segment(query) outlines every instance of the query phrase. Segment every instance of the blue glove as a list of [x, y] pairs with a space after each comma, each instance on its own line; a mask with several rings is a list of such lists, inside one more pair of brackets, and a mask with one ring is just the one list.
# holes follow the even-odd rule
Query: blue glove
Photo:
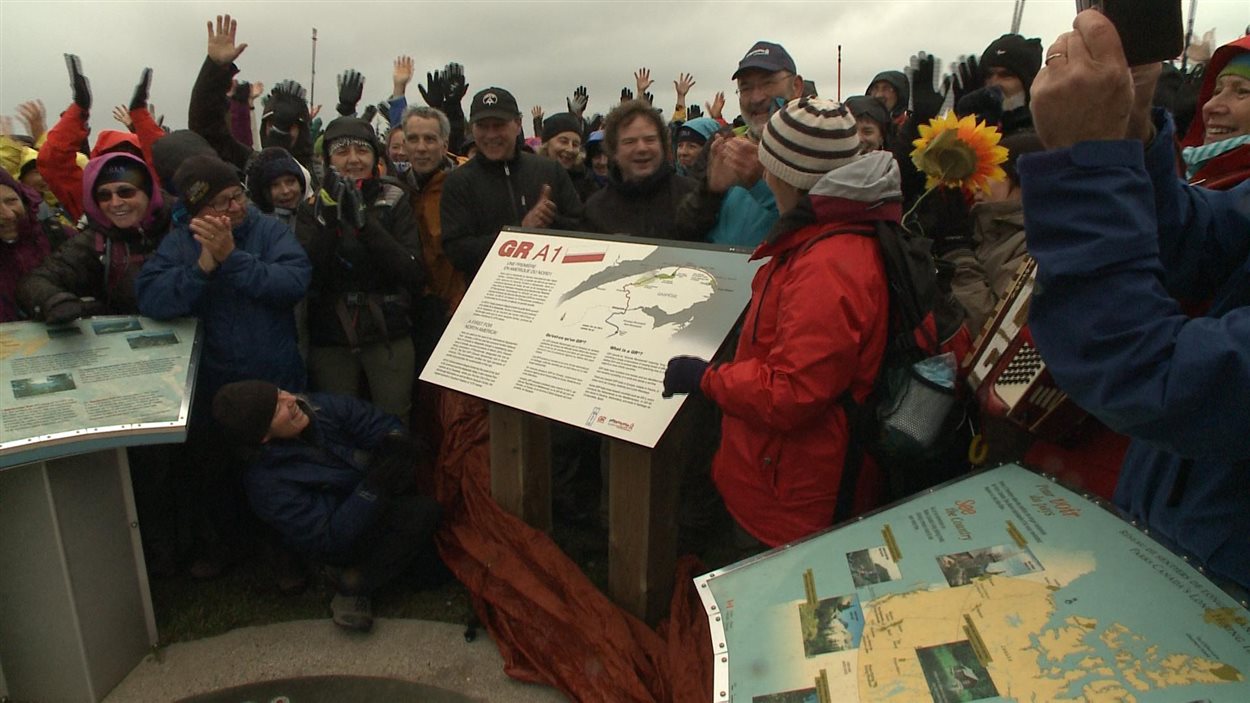
[[708, 361], [693, 356], [677, 356], [670, 359], [664, 375], [662, 397], [669, 398], [676, 394], [685, 394], [699, 392], [701, 380], [709, 365]]

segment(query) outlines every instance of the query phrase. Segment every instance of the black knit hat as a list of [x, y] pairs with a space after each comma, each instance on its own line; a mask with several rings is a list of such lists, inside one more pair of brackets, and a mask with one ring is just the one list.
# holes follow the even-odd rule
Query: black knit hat
[[1024, 85], [1026, 93], [1030, 90], [1031, 84], [1042, 66], [1042, 45], [1039, 38], [1026, 38], [1017, 34], [1004, 34], [989, 45], [980, 57], [980, 65], [983, 73], [988, 68], [1003, 68], [1018, 77]]
[[242, 185], [236, 168], [214, 156], [196, 155], [188, 158], [178, 168], [174, 177], [174, 183], [186, 209], [191, 216], [197, 215], [215, 196], [231, 186]]
[[275, 414], [279, 390], [273, 383], [257, 380], [228, 383], [219, 390], [213, 400], [212, 412], [215, 419], [227, 432], [231, 440], [246, 445], [259, 445], [268, 432]]
[[263, 212], [272, 212], [273, 208], [269, 193], [270, 187], [279, 177], [289, 175], [295, 177], [300, 184], [302, 190], [307, 190], [308, 186], [304, 171], [292, 155], [285, 149], [278, 147], [268, 147], [261, 151], [248, 167], [246, 184], [250, 197]]
[[184, 161], [193, 155], [215, 156], [216, 152], [203, 136], [190, 130], [175, 130], [164, 137], [155, 141], [151, 149], [153, 166], [162, 185], [176, 195], [175, 174]]
[[581, 136], [583, 132], [583, 124], [581, 119], [572, 113], [564, 112], [552, 115], [544, 121], [541, 137], [544, 143], [548, 141], [557, 135], [566, 132], [573, 132]]
[[382, 151], [375, 132], [370, 123], [362, 119], [349, 116], [341, 116], [330, 122], [322, 136], [322, 150], [324, 158], [329, 159], [334, 142], [344, 139], [352, 139], [366, 142], [372, 149], [376, 158], [381, 159]]

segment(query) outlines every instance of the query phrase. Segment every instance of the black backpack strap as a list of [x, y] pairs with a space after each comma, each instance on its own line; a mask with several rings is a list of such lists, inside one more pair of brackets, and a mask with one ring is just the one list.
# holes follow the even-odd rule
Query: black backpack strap
[[859, 416], [860, 405], [856, 404], [848, 388], [839, 398], [838, 402], [844, 410], [846, 416], [848, 432], [848, 440], [842, 472], [837, 492], [833, 521], [835, 525], [849, 519], [853, 511], [854, 500], [863, 466], [866, 449], [860, 437], [861, 431]]

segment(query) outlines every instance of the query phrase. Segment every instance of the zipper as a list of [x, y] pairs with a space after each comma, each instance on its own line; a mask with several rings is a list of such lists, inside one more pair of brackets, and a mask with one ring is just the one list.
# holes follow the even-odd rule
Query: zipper
[[515, 224], [520, 225], [522, 220], [522, 215], [518, 213], [516, 196], [512, 185], [510, 167], [508, 163], [504, 161], [503, 168], [505, 175], [505, 179], [509, 193], [509, 201], [513, 211]]

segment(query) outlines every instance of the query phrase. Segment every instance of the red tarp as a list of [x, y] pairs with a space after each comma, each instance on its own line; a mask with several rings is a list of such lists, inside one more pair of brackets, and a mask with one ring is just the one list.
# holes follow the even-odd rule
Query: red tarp
[[653, 629], [612, 603], [548, 537], [502, 509], [490, 496], [489, 435], [488, 407], [483, 401], [445, 390], [440, 394], [439, 411], [443, 434], [435, 484], [436, 496], [444, 509], [444, 521], [436, 540], [444, 562], [471, 593], [474, 608], [501, 652], [507, 674], [516, 679], [554, 686], [575, 701], [666, 701], [706, 703], [711, 700], [712, 674], [711, 643], [707, 620], [691, 580], [702, 568], [693, 556], [679, 559], [669, 619]]

